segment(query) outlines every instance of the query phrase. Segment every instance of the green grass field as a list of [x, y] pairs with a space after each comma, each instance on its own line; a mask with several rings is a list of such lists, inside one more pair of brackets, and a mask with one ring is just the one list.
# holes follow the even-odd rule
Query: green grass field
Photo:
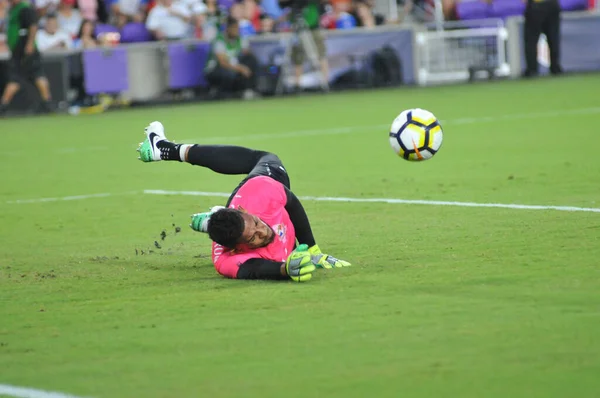
[[[598, 124], [600, 75], [417, 89], [401, 89], [119, 111], [93, 116], [62, 116], [1, 120], [2, 158], [0, 165], [0, 386], [12, 385], [93, 397], [496, 397], [597, 397], [600, 392], [600, 213], [383, 203], [303, 201], [320, 246], [326, 252], [354, 263], [350, 268], [320, 272], [307, 284], [233, 281], [221, 278], [211, 265], [209, 239], [189, 229], [189, 215], [225, 201], [220, 197], [143, 194], [144, 190], [230, 192], [242, 176], [224, 176], [179, 162], [141, 164], [135, 150], [149, 121], [162, 120], [172, 141], [245, 145], [275, 152], [284, 160], [298, 196], [407, 199], [600, 208], [600, 168]], [[394, 156], [388, 142], [388, 126], [400, 111], [416, 106], [433, 111], [444, 124], [444, 143], [438, 155], [425, 163], [410, 163]], [[98, 197], [42, 201], [38, 200], [105, 193]]]

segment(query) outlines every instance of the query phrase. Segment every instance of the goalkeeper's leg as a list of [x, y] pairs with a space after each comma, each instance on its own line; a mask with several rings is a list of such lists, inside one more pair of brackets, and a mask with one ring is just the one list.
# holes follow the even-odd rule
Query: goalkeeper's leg
[[186, 162], [191, 164], [208, 168], [218, 173], [233, 175], [244, 174], [248, 175], [244, 181], [255, 176], [264, 175], [273, 178], [290, 188], [289, 177], [280, 159], [274, 154], [267, 152], [238, 146], [216, 145], [194, 145], [173, 143], [166, 138], [163, 125], [159, 122], [153, 122], [145, 129], [147, 137], [145, 141], [141, 143], [138, 149], [140, 153], [140, 160], [145, 162], [162, 161], [160, 160]]

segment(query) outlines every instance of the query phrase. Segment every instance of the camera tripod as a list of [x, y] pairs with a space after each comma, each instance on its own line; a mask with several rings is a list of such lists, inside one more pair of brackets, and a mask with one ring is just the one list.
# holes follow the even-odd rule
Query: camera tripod
[[289, 37], [284, 43], [285, 49], [281, 66], [281, 73], [277, 82], [276, 93], [281, 94], [284, 89], [285, 82], [289, 77], [290, 71], [293, 71], [295, 66], [292, 61], [291, 57], [294, 46], [299, 46], [308, 59], [311, 65], [317, 73], [319, 77], [321, 89], [328, 92], [329, 88], [328, 77], [323, 74], [317, 48], [310, 29], [302, 17], [298, 16], [295, 20], [292, 32]]

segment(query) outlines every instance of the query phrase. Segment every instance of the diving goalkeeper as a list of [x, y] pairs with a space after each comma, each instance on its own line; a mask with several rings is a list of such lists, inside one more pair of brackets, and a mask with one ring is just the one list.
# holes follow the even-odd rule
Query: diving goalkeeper
[[138, 151], [142, 162], [169, 161], [187, 162], [193, 165], [206, 167], [218, 173], [231, 175], [248, 174], [234, 190], [224, 206], [214, 206], [209, 212], [193, 214], [191, 226], [195, 231], [207, 233], [212, 241], [212, 258], [216, 271], [225, 277], [237, 279], [258, 279], [308, 281], [317, 268], [339, 268], [351, 265], [347, 262], [322, 253], [315, 241], [307, 215], [300, 201], [290, 189], [290, 179], [280, 159], [271, 153], [235, 146], [175, 144], [166, 139], [163, 125], [155, 120], [145, 130], [147, 138], [140, 144]]

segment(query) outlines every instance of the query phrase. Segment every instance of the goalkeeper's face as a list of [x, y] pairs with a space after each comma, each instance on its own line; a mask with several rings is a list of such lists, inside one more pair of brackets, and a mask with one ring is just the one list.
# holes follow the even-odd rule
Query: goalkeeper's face
[[251, 248], [258, 248], [266, 246], [274, 241], [275, 235], [273, 229], [264, 222], [257, 216], [247, 213], [241, 213], [244, 220], [244, 228], [241, 241]]

